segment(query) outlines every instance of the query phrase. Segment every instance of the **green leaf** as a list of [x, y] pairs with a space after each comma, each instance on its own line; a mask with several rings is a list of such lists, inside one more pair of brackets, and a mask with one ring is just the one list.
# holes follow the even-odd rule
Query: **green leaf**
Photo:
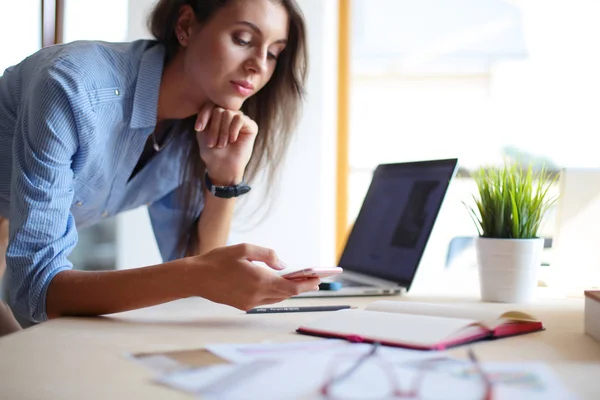
[[545, 166], [535, 173], [531, 164], [526, 168], [505, 161], [503, 166], [480, 167], [471, 174], [478, 191], [473, 195], [474, 207], [462, 202], [468, 209], [471, 217], [476, 226], [480, 236], [499, 238], [537, 238], [539, 228], [547, 211], [553, 206], [557, 199], [549, 197], [549, 190], [555, 183], [558, 175], [551, 177]]

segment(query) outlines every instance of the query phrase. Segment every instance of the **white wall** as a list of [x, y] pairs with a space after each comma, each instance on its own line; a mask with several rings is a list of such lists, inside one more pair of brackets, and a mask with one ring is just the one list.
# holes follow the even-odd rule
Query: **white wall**
[[[298, 0], [307, 20], [310, 61], [310, 71], [307, 86], [308, 95], [303, 115], [294, 141], [291, 146], [277, 190], [279, 194], [267, 218], [256, 227], [256, 220], [252, 218], [255, 205], [263, 201], [260, 195], [260, 186], [255, 184], [250, 196], [240, 203], [232, 231], [232, 241], [253, 243], [275, 249], [283, 260], [290, 265], [332, 265], [335, 261], [335, 189], [337, 54], [337, 0]], [[118, 268], [127, 268], [158, 263], [160, 260], [145, 208], [118, 216]], [[149, 37], [145, 25], [145, 19], [155, 0], [130, 0], [127, 40]]]

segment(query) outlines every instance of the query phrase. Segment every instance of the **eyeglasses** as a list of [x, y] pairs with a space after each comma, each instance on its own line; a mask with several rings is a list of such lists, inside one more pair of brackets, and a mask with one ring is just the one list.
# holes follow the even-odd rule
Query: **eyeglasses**
[[463, 400], [492, 400], [492, 382], [484, 372], [472, 349], [468, 349], [469, 361], [464, 361], [443, 357], [400, 364], [394, 364], [378, 353], [379, 343], [374, 343], [370, 350], [359, 357], [353, 356], [337, 356], [332, 359], [326, 379], [320, 389], [320, 393], [325, 399], [336, 400], [373, 400], [396, 399], [445, 400], [454, 396]]

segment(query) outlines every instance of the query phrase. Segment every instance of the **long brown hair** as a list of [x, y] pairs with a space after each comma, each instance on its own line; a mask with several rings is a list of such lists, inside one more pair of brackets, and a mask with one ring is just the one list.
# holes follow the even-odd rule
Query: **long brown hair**
[[[295, 0], [271, 0], [282, 4], [287, 11], [290, 24], [286, 48], [279, 56], [275, 70], [269, 82], [256, 94], [244, 102], [241, 110], [258, 124], [259, 131], [245, 175], [247, 181], [251, 183], [258, 173], [265, 170], [269, 188], [275, 181], [277, 172], [289, 144], [301, 110], [308, 62], [304, 16]], [[182, 181], [184, 185], [181, 201], [183, 206], [184, 216], [181, 223], [179, 244], [177, 250], [180, 255], [196, 254], [198, 240], [195, 220], [191, 225], [189, 216], [196, 215], [199, 202], [202, 197], [203, 177], [205, 166], [200, 157], [198, 146], [195, 144], [194, 115], [181, 123], [181, 133], [189, 136], [190, 145], [186, 146], [185, 162], [182, 171]], [[191, 6], [199, 23], [207, 23], [215, 12], [232, 0], [159, 0], [148, 20], [149, 29], [158, 42], [166, 47], [166, 64], [173, 58], [179, 49], [179, 44], [175, 31], [180, 9], [185, 5]], [[264, 192], [267, 197], [269, 193], [268, 188]]]

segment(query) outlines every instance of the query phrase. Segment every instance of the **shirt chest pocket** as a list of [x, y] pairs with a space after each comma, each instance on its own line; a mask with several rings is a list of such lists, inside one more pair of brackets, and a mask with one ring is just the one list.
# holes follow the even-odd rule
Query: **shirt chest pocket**
[[94, 180], [86, 181], [77, 178], [74, 183], [74, 192], [70, 210], [77, 221], [83, 221], [97, 218], [106, 202], [106, 192], [102, 189], [102, 185]]
[[90, 102], [92, 106], [100, 105], [104, 103], [109, 103], [117, 101], [120, 101], [124, 93], [122, 89], [117, 87], [111, 87], [107, 88], [102, 88], [88, 91], [88, 95]]

